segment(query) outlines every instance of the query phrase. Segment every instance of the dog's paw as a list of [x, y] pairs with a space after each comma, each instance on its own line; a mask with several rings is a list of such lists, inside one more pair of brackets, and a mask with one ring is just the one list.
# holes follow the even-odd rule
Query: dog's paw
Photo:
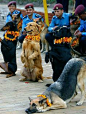
[[75, 105], [77, 106], [81, 106], [83, 103], [84, 102], [79, 102]]
[[23, 81], [27, 81], [27, 79], [25, 78], [21, 78], [18, 80], [22, 82]]
[[43, 83], [43, 80], [38, 80], [38, 82]]

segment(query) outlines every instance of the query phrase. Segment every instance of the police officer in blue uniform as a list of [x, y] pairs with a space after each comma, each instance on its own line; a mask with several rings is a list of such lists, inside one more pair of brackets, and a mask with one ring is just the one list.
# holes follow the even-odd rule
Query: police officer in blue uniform
[[53, 31], [58, 27], [66, 26], [69, 27], [70, 25], [69, 18], [70, 14], [68, 13], [64, 13], [63, 9], [63, 5], [59, 3], [55, 5], [53, 9], [55, 14], [55, 16], [53, 16], [53, 17], [50, 24], [48, 28], [48, 31], [51, 32], [51, 33], [46, 34], [45, 39], [46, 37], [46, 39], [49, 43], [51, 47], [53, 46], [54, 42], [53, 43], [54, 38], [52, 34], [52, 31]]
[[65, 65], [70, 58], [71, 60], [72, 55], [71, 57], [71, 49], [69, 43], [63, 43], [63, 42], [60, 44], [54, 44], [54, 39], [55, 39], [52, 33], [56, 28], [65, 26], [69, 28], [70, 24], [69, 18], [70, 14], [66, 13], [64, 13], [63, 9], [63, 5], [59, 3], [55, 5], [53, 9], [55, 14], [55, 16], [53, 16], [52, 20], [49, 27], [48, 28], [49, 33], [47, 33], [45, 37], [51, 47], [51, 49], [47, 54], [46, 52], [45, 61], [48, 62], [47, 59], [49, 56], [52, 65], [53, 73], [53, 81], [56, 81], [59, 77]]
[[[25, 33], [24, 29], [27, 25], [29, 22], [33, 22], [33, 19], [40, 18], [41, 18], [41, 15], [40, 15], [36, 13], [34, 13], [34, 7], [32, 3], [28, 4], [26, 4], [25, 7], [27, 15], [23, 17], [22, 31], [22, 35], [19, 37], [19, 41], [22, 43], [26, 35], [26, 31]], [[42, 20], [43, 20], [43, 19], [42, 18]]]
[[79, 4], [75, 10], [75, 15], [78, 15], [80, 19], [80, 27], [76, 30], [74, 34], [78, 37], [79, 37], [79, 50], [83, 55], [85, 53], [86, 55], [86, 7], [85, 9], [84, 5], [81, 4], [80, 6]]
[[[8, 14], [6, 18], [6, 23], [10, 21], [12, 21], [12, 15], [17, 14], [21, 13], [19, 12], [21, 11], [16, 10], [16, 1], [12, 1], [8, 3], [8, 7], [10, 12]], [[21, 19], [24, 17], [22, 16], [24, 15], [20, 14]]]

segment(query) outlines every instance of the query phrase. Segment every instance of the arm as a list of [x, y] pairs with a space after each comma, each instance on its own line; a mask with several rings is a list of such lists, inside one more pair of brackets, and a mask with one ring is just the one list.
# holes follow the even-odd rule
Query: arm
[[55, 22], [53, 18], [52, 19], [52, 20], [49, 27], [48, 26], [48, 31], [51, 32], [52, 32], [54, 27], [55, 27]]

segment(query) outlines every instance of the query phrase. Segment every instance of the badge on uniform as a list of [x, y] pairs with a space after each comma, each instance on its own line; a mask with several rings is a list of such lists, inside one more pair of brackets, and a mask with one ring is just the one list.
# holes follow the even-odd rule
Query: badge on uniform
[[55, 8], [58, 10], [58, 7]]

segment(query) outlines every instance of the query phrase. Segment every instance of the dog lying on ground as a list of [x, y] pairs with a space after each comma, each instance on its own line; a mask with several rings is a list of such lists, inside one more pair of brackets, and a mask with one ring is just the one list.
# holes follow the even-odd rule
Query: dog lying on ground
[[4, 37], [2, 41], [1, 39], [1, 51], [3, 56], [4, 62], [0, 63], [0, 67], [6, 72], [1, 72], [1, 74], [7, 74], [6, 77], [7, 78], [12, 77], [10, 76], [15, 76], [15, 73], [17, 69], [16, 58], [16, 49], [17, 39], [19, 35], [19, 32], [17, 30], [17, 26], [15, 22], [11, 21], [7, 23], [6, 24], [6, 25], [0, 30], [5, 31]]
[[85, 88], [84, 79], [86, 76], [86, 64], [84, 60], [77, 58], [73, 58], [69, 60], [65, 66], [58, 80], [49, 86], [43, 93], [43, 94], [37, 96], [37, 98], [32, 100], [30, 98], [30, 105], [28, 109], [26, 109], [26, 113], [29, 114], [39, 112], [44, 112], [51, 109], [54, 109], [67, 108], [67, 103], [69, 103], [74, 97], [77, 93], [76, 87], [80, 87], [79, 88], [81, 92], [81, 98], [79, 102], [78, 101], [77, 105], [82, 105], [85, 99]]
[[33, 20], [36, 22], [39, 26], [40, 24], [40, 26], [42, 30], [40, 34], [41, 38], [41, 52], [45, 52], [44, 51], [48, 52], [49, 48], [49, 45], [45, 38], [45, 36], [48, 32], [48, 27], [42, 20], [42, 18], [38, 18]]
[[22, 49], [21, 60], [24, 65], [24, 67], [22, 71], [21, 70], [21, 75], [25, 77], [25, 78], [20, 79], [20, 81], [30, 80], [33, 81], [43, 82], [43, 78], [42, 73], [43, 73], [42, 62], [40, 48], [39, 40], [40, 42], [40, 35], [39, 37], [41, 30], [40, 26], [36, 23], [35, 22], [31, 22], [29, 23], [28, 23], [26, 28], [25, 29], [27, 33], [27, 35], [23, 42]]

